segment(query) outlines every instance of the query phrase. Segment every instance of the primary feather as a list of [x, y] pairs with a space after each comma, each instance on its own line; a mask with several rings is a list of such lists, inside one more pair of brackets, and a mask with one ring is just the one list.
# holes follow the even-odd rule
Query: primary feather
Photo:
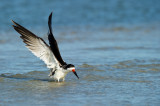
[[12, 22], [16, 25], [13, 25], [14, 29], [19, 33], [21, 34], [21, 38], [22, 38], [24, 43], [25, 43], [27, 48], [36, 56], [40, 58], [40, 59], [44, 61], [48, 68], [52, 68], [55, 69], [58, 63], [58, 62], [53, 53], [52, 52], [51, 48], [47, 45], [43, 39], [37, 36], [22, 26], [17, 23], [13, 21]]

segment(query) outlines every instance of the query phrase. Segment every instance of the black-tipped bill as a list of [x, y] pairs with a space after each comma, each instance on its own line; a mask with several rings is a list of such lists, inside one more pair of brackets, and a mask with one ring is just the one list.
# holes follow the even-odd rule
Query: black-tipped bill
[[79, 80], [79, 78], [74, 68], [72, 71], [76, 76], [78, 78]]

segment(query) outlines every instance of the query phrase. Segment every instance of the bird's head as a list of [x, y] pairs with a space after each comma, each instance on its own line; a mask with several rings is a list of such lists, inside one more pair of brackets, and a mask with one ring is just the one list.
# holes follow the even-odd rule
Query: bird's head
[[79, 80], [79, 78], [75, 70], [75, 66], [72, 64], [67, 64], [64, 68], [70, 72], [72, 71], [76, 76], [78, 78]]

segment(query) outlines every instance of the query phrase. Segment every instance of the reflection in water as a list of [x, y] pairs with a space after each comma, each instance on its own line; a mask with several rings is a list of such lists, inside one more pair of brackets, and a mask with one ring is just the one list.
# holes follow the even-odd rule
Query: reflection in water
[[45, 92], [52, 91], [52, 92], [57, 90], [58, 89], [67, 85], [69, 85], [64, 82], [58, 82], [60, 83], [55, 82], [51, 81], [53, 82], [49, 82], [37, 80], [31, 80], [29, 81], [28, 81], [26, 85], [27, 85], [27, 88], [31, 88], [33, 92], [34, 89], [34, 92], [39, 93], [37, 92], [41, 93]]
[[[143, 60], [129, 60], [127, 61], [122, 61], [116, 64], [106, 65], [107, 64], [101, 65], [94, 65], [84, 64], [77, 67], [79, 73], [81, 77], [79, 80], [72, 78], [72, 74], [68, 74], [68, 80], [59, 83], [55, 82], [51, 79], [49, 79], [47, 75], [48, 71], [32, 71], [27, 73], [21, 74], [12, 74], [8, 73], [0, 75], [0, 81], [1, 85], [0, 90], [1, 91], [0, 95], [6, 95], [2, 98], [10, 98], [5, 100], [11, 103], [14, 103], [11, 101], [20, 101], [17, 103], [23, 103], [26, 97], [30, 103], [39, 105], [43, 104], [62, 103], [61, 101], [63, 98], [63, 102], [68, 104], [72, 101], [74, 105], [81, 99], [85, 98], [86, 101], [83, 101], [83, 104], [88, 103], [92, 104], [92, 102], [85, 102], [91, 99], [95, 100], [97, 105], [106, 102], [98, 102], [97, 99], [102, 99], [102, 100], [111, 96], [113, 100], [117, 100], [119, 98], [125, 98], [125, 95], [128, 94], [132, 96], [141, 94], [140, 98], [145, 99], [146, 95], [150, 94], [149, 89], [153, 89], [152, 93], [156, 95], [157, 89], [158, 79], [154, 79], [159, 76], [159, 73], [153, 73], [153, 67], [157, 66], [156, 69], [160, 71], [159, 62], [154, 59], [154, 64], [147, 64], [153, 60], [147, 61]], [[156, 100], [156, 96], [151, 98], [155, 100], [155, 102], [159, 102]], [[16, 99], [11, 97], [16, 96]], [[146, 70], [144, 72], [139, 70]], [[132, 99], [128, 99], [129, 102]], [[34, 100], [31, 99], [34, 98]]]

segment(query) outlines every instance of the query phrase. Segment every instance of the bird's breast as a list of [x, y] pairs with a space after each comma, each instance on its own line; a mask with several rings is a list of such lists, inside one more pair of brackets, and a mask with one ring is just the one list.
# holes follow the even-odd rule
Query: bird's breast
[[55, 80], [56, 79], [60, 79], [65, 77], [67, 73], [66, 73], [61, 70], [56, 70], [55, 74], [54, 75]]

